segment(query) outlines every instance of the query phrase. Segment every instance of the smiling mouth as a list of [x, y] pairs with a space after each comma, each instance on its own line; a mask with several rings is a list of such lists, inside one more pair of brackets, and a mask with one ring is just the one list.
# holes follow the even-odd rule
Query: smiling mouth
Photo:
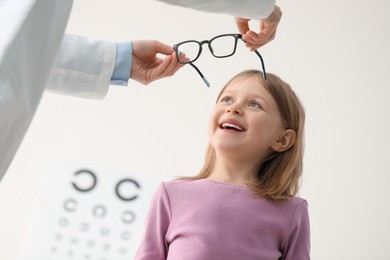
[[232, 123], [222, 123], [220, 126], [222, 129], [233, 130], [241, 132], [245, 130], [240, 126]]

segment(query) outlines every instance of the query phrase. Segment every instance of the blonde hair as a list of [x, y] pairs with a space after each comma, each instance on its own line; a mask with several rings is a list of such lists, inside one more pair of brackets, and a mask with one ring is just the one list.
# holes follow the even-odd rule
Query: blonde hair
[[[300, 187], [300, 181], [302, 173], [304, 142], [304, 127], [305, 115], [304, 110], [298, 98], [295, 93], [289, 85], [274, 74], [267, 73], [267, 79], [263, 80], [261, 71], [255, 70], [246, 70], [231, 78], [220, 92], [217, 99], [218, 100], [226, 88], [234, 81], [240, 78], [254, 76], [258, 78], [261, 83], [274, 98], [278, 106], [282, 121], [286, 129], [291, 129], [295, 131], [296, 135], [295, 141], [293, 146], [287, 150], [282, 152], [276, 152], [263, 162], [254, 181], [247, 184], [251, 191], [256, 195], [275, 200], [287, 199], [297, 195]], [[209, 144], [206, 152], [204, 165], [198, 175], [191, 177], [183, 177], [179, 179], [201, 179], [209, 177], [214, 170], [216, 159], [216, 154], [214, 148]]]

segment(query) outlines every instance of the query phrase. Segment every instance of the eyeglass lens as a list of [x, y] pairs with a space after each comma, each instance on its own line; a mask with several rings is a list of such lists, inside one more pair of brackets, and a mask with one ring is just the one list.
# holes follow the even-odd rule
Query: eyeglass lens
[[[195, 41], [186, 41], [188, 42], [183, 42], [183, 43], [177, 46], [177, 51], [178, 49], [179, 53], [184, 53], [186, 57], [178, 56], [179, 60], [179, 62], [184, 63], [192, 62], [198, 58], [200, 54], [201, 50], [201, 46], [199, 42]], [[182, 58], [186, 58], [190, 59], [186, 61], [184, 60], [182, 60]]]
[[209, 46], [210, 50], [214, 56], [220, 58], [230, 56], [234, 54], [236, 45], [236, 39], [234, 36], [230, 35], [228, 36], [223, 36], [217, 37], [210, 41]]
[[189, 60], [185, 61], [180, 59], [182, 57], [179, 57], [179, 62], [187, 63], [195, 61], [199, 56], [202, 50], [202, 44], [207, 43], [211, 52], [215, 57], [220, 58], [227, 57], [233, 55], [235, 51], [236, 45], [236, 38], [232, 35], [225, 35], [214, 38], [210, 41], [199, 42], [195, 41], [190, 41], [184, 42], [177, 46], [178, 51], [185, 54], [185, 55]]

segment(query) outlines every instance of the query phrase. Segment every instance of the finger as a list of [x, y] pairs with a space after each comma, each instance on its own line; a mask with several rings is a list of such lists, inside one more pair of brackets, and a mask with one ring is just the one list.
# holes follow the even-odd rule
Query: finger
[[251, 52], [252, 51], [253, 51], [265, 45], [267, 43], [265, 42], [264, 43], [256, 44], [252, 44], [247, 46]]
[[248, 41], [245, 43], [246, 47], [247, 47], [252, 51], [261, 47], [270, 41], [269, 39], [263, 38], [261, 39], [255, 40]]
[[247, 32], [246, 35], [252, 38], [256, 38], [258, 35], [258, 33], [254, 32], [255, 31], [251, 30]]
[[184, 54], [186, 53], [180, 53], [179, 56], [180, 59], [183, 63], [188, 62], [191, 60]]
[[[186, 53], [181, 52], [177, 55], [175, 52], [171, 54], [175, 60], [179, 63], [181, 62], [181, 63], [185, 63], [189, 61], [190, 59], [184, 54]], [[179, 61], [180, 59], [180, 62]]]
[[254, 50], [259, 48], [264, 45], [265, 45], [265, 43], [251, 44], [247, 43], [249, 44], [246, 44], [246, 47], [249, 48], [250, 51], [254, 51]]
[[270, 37], [273, 33], [274, 35], [276, 31], [276, 27], [264, 27], [260, 34], [259, 35], [259, 36], [262, 35], [262, 37], [266, 38], [270, 38]]
[[263, 35], [260, 34], [260, 35], [252, 31], [248, 32], [247, 34], [243, 35], [243, 39], [248, 43], [252, 44], [256, 44], [263, 40], [264, 39]]
[[180, 64], [177, 60], [173, 54], [172, 53], [172, 58], [169, 63], [165, 69], [162, 73], [161, 77], [165, 77], [174, 75], [177, 70], [184, 66], [184, 64]]
[[259, 23], [259, 32], [262, 32], [265, 26], [265, 23], [262, 19]]
[[172, 55], [168, 55], [170, 56], [165, 57], [159, 65], [151, 69], [151, 74], [150, 72], [151, 77], [150, 80], [153, 81], [158, 79], [162, 77], [163, 77], [164, 71], [166, 70], [173, 58], [172, 59]]
[[171, 76], [171, 72], [173, 71], [175, 67], [178, 63], [177, 59], [176, 60], [173, 55], [169, 56], [169, 60], [168, 57], [165, 59], [168, 59], [167, 63], [163, 65], [165, 65], [165, 66], [161, 72], [159, 76], [160, 77], [162, 78], [163, 77]]
[[242, 35], [246, 33], [246, 32], [250, 30], [249, 27], [249, 19], [242, 18], [238, 17], [234, 17], [236, 18], [234, 19], [238, 30], [241, 35], [242, 33]]
[[267, 36], [265, 39], [267, 42], [267, 43], [275, 39], [276, 33], [276, 31], [274, 31], [274, 32]]
[[163, 54], [168, 55], [172, 54], [174, 51], [174, 49], [170, 46], [166, 44], [162, 43], [158, 41], [154, 41], [154, 46], [157, 53], [159, 53]]
[[275, 36], [276, 32], [276, 30], [274, 30], [266, 28], [264, 31], [257, 34], [252, 31], [253, 32], [248, 32], [247, 34], [243, 36], [243, 39], [247, 42], [251, 43], [252, 44], [258, 44], [272, 40]]
[[151, 69], [150, 74], [150, 79], [149, 77], [150, 82], [166, 77], [171, 76], [181, 67], [185, 65], [179, 64], [173, 53], [165, 58], [163, 60], [161, 64]]

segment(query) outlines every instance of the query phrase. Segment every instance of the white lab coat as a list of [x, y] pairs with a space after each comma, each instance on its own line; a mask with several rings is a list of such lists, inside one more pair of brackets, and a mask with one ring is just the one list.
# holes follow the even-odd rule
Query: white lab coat
[[[114, 43], [99, 41], [94, 41], [81, 37], [67, 35], [63, 37], [73, 0], [0, 0], [0, 143], [0, 180], [1, 180], [17, 150], [33, 117], [45, 88], [49, 88], [55, 92], [89, 98], [103, 98], [107, 92], [114, 67], [116, 51]], [[205, 11], [216, 12], [251, 18], [264, 18], [273, 10], [274, 0], [247, 0], [243, 1], [231, 0], [159, 0], [172, 4], [185, 6]]]
[[62, 37], [71, 8], [72, 0], [2, 0], [0, 4], [0, 30], [1, 34], [0, 53], [0, 180], [8, 167], [31, 121], [41, 97], [43, 91]]
[[0, 180], [11, 162], [30, 124], [39, 103], [45, 87], [59, 93], [91, 98], [103, 98], [107, 92], [115, 62], [115, 43], [89, 40], [83, 37], [68, 35], [64, 37], [64, 32], [71, 9], [73, 0], [0, 0], [0, 30], [1, 34], [0, 45]]
[[194, 9], [202, 11], [216, 13], [229, 14], [235, 16], [257, 20], [268, 17], [269, 14], [274, 10], [275, 0], [158, 0], [166, 3]]

